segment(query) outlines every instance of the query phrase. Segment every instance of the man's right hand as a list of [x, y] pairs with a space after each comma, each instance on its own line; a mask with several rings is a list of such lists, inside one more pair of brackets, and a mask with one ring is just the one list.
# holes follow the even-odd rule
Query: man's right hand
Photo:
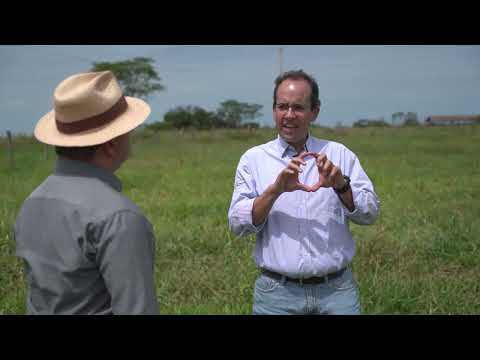
[[288, 165], [278, 176], [275, 182], [272, 186], [272, 190], [280, 195], [281, 193], [286, 192], [290, 192], [298, 190], [302, 190], [307, 192], [311, 192], [313, 190], [310, 186], [303, 184], [299, 181], [298, 174], [302, 171], [301, 166], [306, 164], [304, 158], [309, 155], [314, 156], [315, 154], [311, 152], [302, 152], [299, 156], [292, 159]]

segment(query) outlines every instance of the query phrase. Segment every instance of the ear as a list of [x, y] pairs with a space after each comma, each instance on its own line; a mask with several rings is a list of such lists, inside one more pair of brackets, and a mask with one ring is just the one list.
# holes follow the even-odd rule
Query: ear
[[115, 139], [113, 139], [106, 142], [101, 146], [101, 150], [106, 157], [108, 158], [112, 158], [114, 157], [116, 152]]
[[312, 111], [314, 115], [312, 118], [311, 123], [316, 121], [317, 118], [320, 110], [320, 107], [318, 106]]

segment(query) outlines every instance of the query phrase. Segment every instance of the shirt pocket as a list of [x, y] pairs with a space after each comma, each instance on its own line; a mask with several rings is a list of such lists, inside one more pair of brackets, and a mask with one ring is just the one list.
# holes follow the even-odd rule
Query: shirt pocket
[[340, 206], [333, 206], [333, 205], [328, 208], [328, 212], [333, 220], [339, 224], [342, 225], [345, 223], [345, 214], [344, 209]]

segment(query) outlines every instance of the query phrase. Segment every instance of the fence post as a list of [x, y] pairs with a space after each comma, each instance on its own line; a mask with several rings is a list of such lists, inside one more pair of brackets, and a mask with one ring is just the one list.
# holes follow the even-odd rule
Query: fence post
[[7, 141], [8, 155], [10, 168], [13, 169], [14, 167], [14, 151], [12, 137], [11, 132], [7, 130]]

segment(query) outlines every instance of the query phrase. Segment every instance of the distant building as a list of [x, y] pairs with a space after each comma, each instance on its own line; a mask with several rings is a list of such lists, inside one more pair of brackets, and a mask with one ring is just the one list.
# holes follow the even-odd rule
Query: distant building
[[390, 126], [392, 126], [386, 122], [385, 122], [383, 117], [382, 117], [378, 119], [360, 119], [357, 121], [353, 123], [353, 127], [366, 127], [375, 126], [379, 127]]
[[480, 115], [443, 115], [441, 116], [430, 116], [425, 119], [425, 125], [429, 126], [436, 125], [463, 125], [476, 124], [480, 124]]
[[360, 127], [364, 127], [369, 126], [370, 122], [370, 120], [368, 119], [361, 119], [357, 121], [354, 124], [354, 126]]
[[399, 112], [392, 114], [392, 126], [401, 126], [405, 123], [407, 116], [407, 114], [402, 112]]
[[418, 118], [418, 116], [416, 112], [397, 112], [392, 114], [392, 116], [391, 125], [396, 127], [408, 125], [419, 125]]

